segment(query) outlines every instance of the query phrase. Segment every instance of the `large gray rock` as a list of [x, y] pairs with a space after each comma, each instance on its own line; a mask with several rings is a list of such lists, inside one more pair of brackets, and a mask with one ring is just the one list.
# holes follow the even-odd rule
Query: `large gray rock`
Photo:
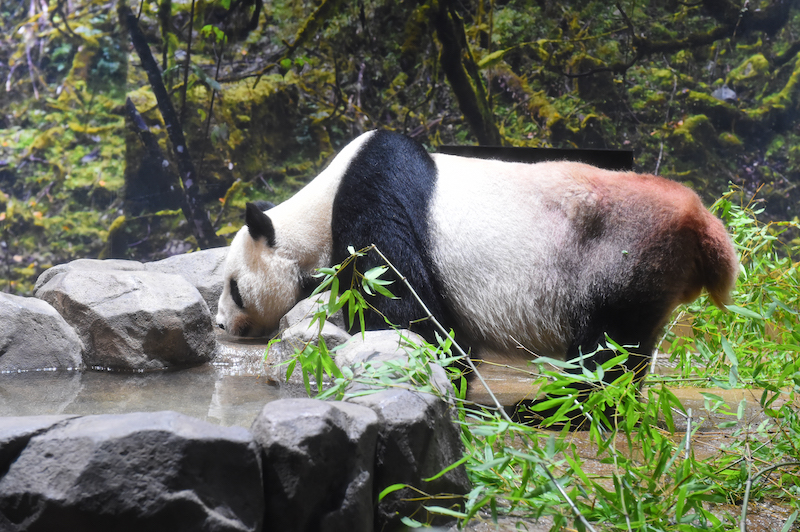
[[0, 471], [7, 471], [0, 480], [0, 530], [12, 532], [17, 530], [148, 531], [261, 531], [264, 506], [258, 448], [247, 430], [240, 427], [221, 427], [172, 412], [159, 412], [150, 414], [102, 415], [70, 419], [55, 416], [43, 419], [17, 418], [0, 418]]
[[0, 372], [8, 372], [50, 369], [80, 369], [83, 365], [82, 357], [83, 345], [75, 331], [58, 313], [51, 305], [41, 300], [0, 293]]
[[[310, 319], [319, 309], [321, 303], [329, 301], [330, 295], [330, 290], [299, 301], [292, 309], [283, 316], [279, 322], [279, 330], [283, 331], [299, 323]], [[343, 330], [347, 329], [343, 312], [341, 309], [331, 316], [327, 320]]]
[[124, 271], [140, 271], [145, 269], [144, 264], [137, 261], [118, 259], [108, 259], [104, 260], [94, 259], [77, 259], [70, 262], [54, 266], [41, 273], [36, 282], [34, 288], [34, 294], [51, 279], [57, 275], [74, 270], [105, 271], [113, 270]]
[[[392, 368], [398, 366], [411, 369], [425, 367], [430, 373], [430, 385], [443, 397], [454, 397], [452, 385], [445, 369], [437, 364], [421, 364], [426, 355], [418, 353], [425, 339], [409, 330], [379, 330], [356, 334], [337, 350], [335, 360], [340, 368], [349, 367], [353, 373], [356, 380], [348, 386], [347, 393], [357, 393], [373, 388], [386, 388], [379, 380], [373, 385], [369, 381], [371, 376], [379, 375], [388, 376], [397, 381], [403, 376], [401, 372]], [[411, 384], [398, 383], [394, 386], [415, 389]], [[387, 362], [391, 362], [391, 371], [380, 371]], [[413, 356], [417, 357], [415, 361], [411, 361]]]
[[[313, 325], [310, 317], [293, 325], [281, 332], [280, 341], [271, 345], [267, 353], [266, 373], [268, 378], [280, 382], [286, 382], [287, 363], [295, 355], [296, 349], [301, 351], [308, 345], [318, 345], [319, 339], [319, 323]], [[350, 336], [347, 332], [330, 322], [323, 323], [322, 336], [326, 346], [329, 351], [349, 340]], [[288, 382], [292, 384], [303, 384], [302, 375], [299, 367], [297, 367], [290, 378]]]
[[144, 270], [150, 271], [180, 275], [196, 287], [207, 304], [212, 316], [216, 316], [219, 297], [222, 293], [224, 264], [229, 247], [219, 247], [174, 256], [161, 260], [144, 264]]
[[6, 417], [0, 418], [0, 472], [8, 471], [12, 463], [19, 455], [33, 437], [46, 431], [58, 424], [74, 417], [67, 415], [53, 415], [51, 416], [40, 416]]
[[207, 306], [197, 290], [181, 276], [146, 271], [88, 270], [74, 268], [54, 276], [36, 292], [36, 296], [48, 302], [74, 327], [85, 346], [84, 362], [87, 366], [107, 368], [149, 370], [194, 365], [212, 360], [215, 348], [212, 320]]
[[378, 505], [375, 512], [375, 530], [402, 530], [400, 518], [404, 516], [412, 516], [419, 521], [434, 524], [444, 524], [449, 518], [428, 514], [423, 505], [435, 505], [449, 507], [459, 504], [458, 498], [451, 497], [467, 494], [471, 488], [463, 465], [428, 483], [424, 479], [432, 477], [462, 458], [464, 451], [459, 432], [454, 420], [451, 407], [434, 395], [402, 390], [387, 390], [381, 392], [349, 399], [353, 403], [368, 407], [378, 414], [380, 427], [376, 455], [374, 488], [376, 495], [389, 486], [400, 483], [412, 486], [434, 497], [419, 500], [419, 493], [408, 488], [390, 493]]
[[373, 462], [379, 421], [372, 410], [354, 404], [318, 401], [309, 399], [288, 399], [268, 403], [254, 422], [250, 430], [262, 449], [266, 506], [265, 522], [274, 530], [283, 532], [304, 531], [327, 532], [369, 532], [373, 530]]

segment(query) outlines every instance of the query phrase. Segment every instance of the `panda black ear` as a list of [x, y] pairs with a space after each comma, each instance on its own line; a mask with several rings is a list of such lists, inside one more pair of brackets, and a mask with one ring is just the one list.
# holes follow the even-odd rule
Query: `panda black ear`
[[262, 237], [266, 238], [267, 244], [271, 247], [275, 247], [275, 231], [271, 219], [265, 214], [264, 214], [257, 204], [247, 202], [246, 209], [245, 218], [249, 233], [255, 241]]
[[275, 204], [265, 200], [257, 200], [253, 202], [261, 211], [266, 211], [276, 206], [275, 205]]

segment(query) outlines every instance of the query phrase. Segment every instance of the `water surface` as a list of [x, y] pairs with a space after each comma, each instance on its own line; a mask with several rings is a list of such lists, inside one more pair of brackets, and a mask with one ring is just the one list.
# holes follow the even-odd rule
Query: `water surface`
[[171, 410], [217, 424], [249, 427], [264, 405], [281, 398], [306, 396], [303, 388], [269, 381], [263, 374], [263, 355], [265, 346], [258, 342], [233, 342], [221, 337], [218, 342], [218, 354], [213, 363], [193, 368], [145, 373], [89, 370], [85, 371], [36, 371], [0, 374], [0, 416], [15, 416], [69, 414], [77, 415], [110, 414]]

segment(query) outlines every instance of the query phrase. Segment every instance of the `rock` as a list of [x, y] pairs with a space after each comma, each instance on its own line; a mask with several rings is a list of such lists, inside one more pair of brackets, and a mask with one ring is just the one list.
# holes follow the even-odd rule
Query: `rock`
[[75, 328], [85, 347], [84, 362], [87, 366], [120, 369], [149, 370], [194, 365], [212, 360], [214, 354], [215, 344], [210, 313], [198, 291], [181, 276], [145, 271], [91, 270], [73, 268], [54, 276], [36, 292], [36, 296], [48, 302]]
[[349, 402], [368, 407], [378, 414], [380, 428], [376, 453], [375, 474], [375, 494], [396, 483], [407, 484], [434, 496], [423, 500], [414, 500], [420, 493], [407, 488], [390, 493], [376, 507], [374, 530], [394, 530], [403, 529], [399, 518], [412, 515], [416, 520], [437, 525], [447, 522], [448, 518], [431, 514], [424, 509], [423, 505], [435, 505], [447, 507], [460, 506], [459, 499], [450, 495], [466, 495], [471, 489], [464, 467], [460, 466], [429, 482], [423, 480], [437, 474], [463, 457], [464, 449], [449, 406], [438, 397], [430, 394], [394, 389], [348, 399]]
[[373, 460], [378, 430], [378, 418], [372, 410], [354, 404], [318, 401], [309, 399], [285, 399], [267, 404], [250, 429], [261, 448], [266, 506], [265, 522], [273, 530], [284, 532], [301, 531], [335, 531], [368, 532], [373, 531]]
[[[0, 455], [7, 472], [0, 480], [0, 529], [7, 531], [27, 530], [202, 531], [261, 531], [264, 505], [258, 448], [247, 430], [240, 427], [221, 427], [172, 412], [144, 413], [69, 418], [0, 418]], [[12, 453], [17, 459], [8, 461]]]
[[7, 372], [49, 369], [79, 369], [83, 367], [82, 353], [84, 347], [76, 332], [58, 313], [51, 305], [39, 299], [22, 297], [0, 293], [0, 373]]
[[228, 247], [219, 247], [173, 256], [162, 260], [143, 264], [145, 270], [164, 273], [181, 275], [198, 290], [208, 306], [212, 317], [216, 315], [219, 298], [222, 292], [224, 263], [227, 255]]
[[[384, 330], [380, 331], [368, 331], [354, 336], [337, 351], [335, 361], [340, 368], [348, 366], [356, 377], [365, 377], [380, 371], [381, 366], [390, 361], [398, 363], [405, 367], [411, 367], [411, 355], [424, 343], [424, 339], [417, 334], [407, 330]], [[430, 385], [444, 397], [454, 397], [454, 391], [446, 370], [438, 364], [430, 364]], [[357, 393], [374, 387], [362, 382], [351, 383], [347, 388], [346, 393]], [[396, 371], [391, 374], [395, 379], [401, 376], [400, 371]], [[397, 384], [408, 389], [416, 389], [411, 385]], [[375, 387], [386, 388], [378, 382]]]
[[[313, 325], [310, 317], [293, 325], [281, 333], [280, 342], [270, 345], [267, 355], [267, 377], [280, 382], [286, 382], [286, 373], [287, 367], [285, 363], [293, 357], [296, 349], [304, 349], [307, 344], [318, 345], [319, 329], [318, 323]], [[346, 342], [350, 339], [350, 334], [330, 322], [325, 322], [322, 331], [322, 337], [329, 351]], [[299, 384], [303, 383], [301, 369], [297, 367], [290, 378], [288, 382], [294, 384]]]
[[7, 472], [11, 466], [12, 462], [16, 459], [28, 443], [31, 438], [74, 416], [63, 415], [45, 416], [5, 417], [0, 418], [0, 471]]
[[[330, 296], [330, 290], [314, 296], [304, 299], [299, 302], [288, 312], [282, 317], [279, 323], [279, 330], [282, 331], [300, 322], [312, 318], [314, 313], [317, 312], [320, 302], [327, 302]], [[334, 316], [329, 316], [327, 320], [343, 330], [347, 330], [343, 313], [341, 309], [332, 315]]]
[[99, 271], [117, 270], [120, 271], [140, 271], [145, 269], [144, 264], [137, 261], [117, 259], [97, 260], [99, 259], [78, 259], [71, 262], [57, 265], [46, 270], [38, 277], [34, 287], [34, 294], [51, 279], [56, 275], [78, 269], [82, 270]]
[[726, 85], [724, 85], [712, 91], [711, 96], [719, 100], [729, 102], [735, 102], [737, 99], [737, 95], [735, 91], [731, 89]]

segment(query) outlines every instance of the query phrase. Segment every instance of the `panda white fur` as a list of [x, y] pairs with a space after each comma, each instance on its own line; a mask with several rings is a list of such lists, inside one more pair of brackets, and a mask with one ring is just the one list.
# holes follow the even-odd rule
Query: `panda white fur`
[[[682, 185], [659, 177], [608, 171], [575, 162], [520, 164], [428, 153], [414, 141], [396, 133], [376, 130], [362, 135], [345, 147], [323, 172], [292, 198], [264, 213], [254, 205], [248, 205], [245, 225], [232, 242], [226, 263], [224, 289], [219, 302], [218, 324], [233, 335], [261, 335], [277, 329], [279, 319], [308, 291], [315, 269], [338, 263], [348, 256], [346, 248], [376, 244], [409, 280], [435, 316], [456, 333], [457, 340], [477, 353], [518, 354], [517, 341], [539, 355], [568, 359], [593, 351], [607, 334], [620, 344], [637, 345], [642, 358], [628, 363], [639, 370], [655, 346], [659, 332], [676, 306], [694, 300], [705, 286], [716, 305], [725, 304], [736, 281], [739, 262], [723, 225], [704, 208], [696, 194]], [[423, 314], [398, 282], [391, 286], [400, 299], [377, 298], [372, 302], [393, 323], [405, 327]], [[358, 265], [360, 272], [380, 263], [378, 257], [364, 257]], [[386, 328], [385, 320], [377, 314], [368, 319], [368, 328]], [[431, 327], [423, 323], [414, 327], [430, 337]]]

